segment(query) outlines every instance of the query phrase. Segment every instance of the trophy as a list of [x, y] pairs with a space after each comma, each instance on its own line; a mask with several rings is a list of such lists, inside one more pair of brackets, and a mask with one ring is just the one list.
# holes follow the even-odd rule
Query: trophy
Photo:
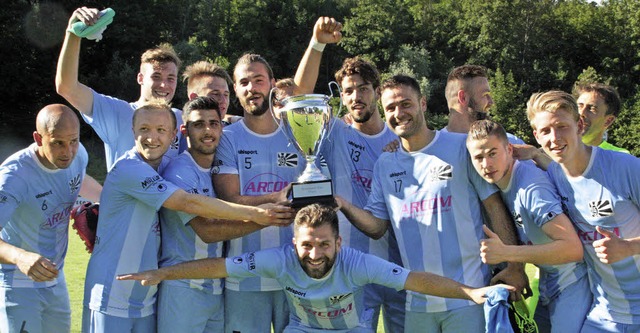
[[[330, 205], [334, 204], [332, 181], [322, 173], [315, 164], [317, 156], [331, 129], [334, 116], [332, 108], [329, 104], [330, 96], [319, 94], [306, 94], [302, 95], [291, 96], [279, 101], [280, 106], [275, 111], [271, 109], [272, 115], [291, 143], [295, 146], [297, 151], [305, 157], [306, 167], [295, 183], [292, 183], [291, 196], [291, 207], [300, 208], [312, 203], [320, 203]], [[329, 87], [333, 84], [338, 85], [334, 82], [330, 82]]]

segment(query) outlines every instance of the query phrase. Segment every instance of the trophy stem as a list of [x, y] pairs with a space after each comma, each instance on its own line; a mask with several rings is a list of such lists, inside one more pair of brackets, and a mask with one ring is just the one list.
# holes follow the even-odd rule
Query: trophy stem
[[306, 161], [306, 165], [305, 169], [298, 179], [297, 181], [300, 182], [319, 181], [328, 179], [320, 170], [315, 164], [316, 157], [314, 154], [305, 156]]

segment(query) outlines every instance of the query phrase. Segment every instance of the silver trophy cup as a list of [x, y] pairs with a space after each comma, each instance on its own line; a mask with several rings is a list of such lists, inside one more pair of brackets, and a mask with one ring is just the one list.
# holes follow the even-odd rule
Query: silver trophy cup
[[288, 97], [278, 102], [280, 106], [272, 110], [277, 122], [291, 143], [296, 147], [297, 151], [305, 157], [306, 163], [305, 169], [296, 182], [292, 184], [292, 206], [298, 208], [313, 203], [333, 204], [333, 193], [331, 180], [323, 174], [316, 165], [317, 156], [331, 129], [332, 123], [334, 117], [332, 108], [329, 104], [330, 96], [319, 94], [307, 94]]

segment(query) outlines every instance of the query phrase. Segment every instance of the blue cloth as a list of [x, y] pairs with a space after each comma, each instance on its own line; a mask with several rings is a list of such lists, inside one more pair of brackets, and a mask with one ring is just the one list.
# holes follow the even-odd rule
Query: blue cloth
[[484, 309], [486, 325], [485, 329], [487, 333], [514, 333], [509, 318], [509, 303], [508, 305], [509, 291], [505, 288], [501, 287], [497, 287], [489, 290], [486, 295], [487, 299], [484, 305]]

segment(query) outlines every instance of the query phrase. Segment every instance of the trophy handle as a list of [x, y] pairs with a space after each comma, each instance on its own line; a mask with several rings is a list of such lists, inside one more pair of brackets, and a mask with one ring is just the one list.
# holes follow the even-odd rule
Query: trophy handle
[[341, 97], [341, 90], [339, 85], [336, 81], [332, 81], [328, 83], [328, 85], [330, 92], [332, 98], [334, 96], [334, 92], [332, 88], [332, 87], [334, 84], [338, 93], [339, 101], [340, 104], [338, 109], [337, 111], [333, 111], [333, 117], [337, 117], [339, 113], [343, 106], [342, 100]]
[[277, 89], [278, 88], [274, 87], [270, 90], [269, 95], [269, 110], [276, 125], [278, 127], [280, 126], [280, 122], [276, 116], [274, 109], [273, 111], [273, 106], [272, 102], [273, 96], [274, 96]]
[[333, 110], [333, 107], [331, 116], [333, 119], [328, 123], [328, 127], [326, 136], [329, 137], [333, 129], [335, 120], [336, 121], [340, 121], [341, 120], [337, 119], [339, 113], [343, 106], [343, 104], [341, 96], [341, 90], [339, 85], [336, 81], [332, 81], [328, 83], [328, 85], [330, 92], [331, 97], [333, 97], [334, 93], [332, 86], [336, 86], [335, 87], [338, 93], [339, 101], [339, 107], [337, 110]]

